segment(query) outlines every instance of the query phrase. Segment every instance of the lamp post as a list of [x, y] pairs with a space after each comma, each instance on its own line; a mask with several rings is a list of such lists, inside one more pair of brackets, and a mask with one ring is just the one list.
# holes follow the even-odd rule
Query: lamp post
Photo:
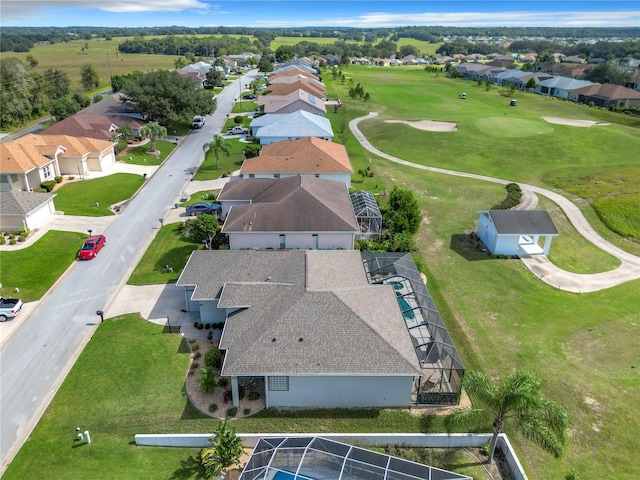
[[160, 226], [162, 229], [164, 220], [163, 218], [159, 218]]
[[93, 235], [92, 234], [92, 229], [87, 229], [89, 236]]

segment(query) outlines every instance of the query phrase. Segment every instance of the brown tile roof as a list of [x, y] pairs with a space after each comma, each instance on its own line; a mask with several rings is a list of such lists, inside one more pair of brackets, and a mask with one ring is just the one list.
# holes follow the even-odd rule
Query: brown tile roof
[[611, 84], [595, 84], [576, 89], [570, 91], [576, 93], [588, 96], [595, 96], [613, 99], [640, 99], [640, 92], [619, 85]]
[[0, 173], [26, 173], [34, 169], [50, 163], [59, 147], [65, 148], [64, 156], [83, 156], [91, 152], [101, 152], [113, 146], [114, 142], [85, 137], [75, 137], [63, 135], [42, 135], [28, 134], [13, 141], [0, 144]]
[[264, 113], [276, 113], [282, 109], [290, 106], [296, 102], [300, 105], [299, 101], [307, 105], [303, 109], [311, 109], [313, 113], [321, 112], [322, 114], [326, 113], [326, 108], [323, 100], [320, 98], [302, 89], [298, 89], [286, 95], [272, 95], [274, 94], [260, 96], [257, 101], [258, 106], [264, 106]]
[[248, 307], [227, 318], [220, 346], [226, 352], [223, 372], [227, 375], [420, 375], [420, 366], [392, 286], [386, 285], [368, 285], [360, 252], [356, 251], [197, 251], [193, 253], [178, 281], [177, 285], [197, 285], [193, 300], [200, 290], [214, 292], [220, 300], [220, 307]]
[[222, 233], [248, 232], [355, 232], [359, 230], [346, 185], [342, 182], [307, 176], [298, 175], [280, 179], [244, 179], [226, 183], [217, 199], [222, 202], [232, 200], [248, 200], [250, 204], [232, 206], [222, 229]]
[[290, 70], [283, 70], [270, 76], [268, 79], [271, 84], [273, 80], [285, 77], [302, 76], [319, 81], [319, 77], [299, 68], [297, 68]]
[[81, 112], [64, 119], [52, 125], [41, 132], [40, 135], [67, 135], [77, 137], [90, 137], [105, 140], [109, 140], [115, 134], [115, 128], [124, 125], [128, 125], [133, 129], [137, 129], [144, 125], [143, 121], [139, 119], [127, 116], [110, 116], [87, 112]]
[[346, 149], [343, 145], [314, 137], [304, 137], [296, 140], [284, 140], [264, 145], [259, 156], [245, 160], [240, 170], [242, 174], [256, 173], [354, 173]]
[[269, 84], [268, 89], [271, 85], [278, 84], [288, 84], [293, 83], [300, 82], [312, 85], [318, 88], [325, 89], [324, 85], [322, 82], [306, 77], [302, 75], [298, 75], [294, 76], [282, 77], [275, 79], [269, 79]]
[[326, 94], [326, 89], [312, 83], [308, 82], [297, 81], [292, 83], [277, 83], [269, 85], [266, 90], [270, 92], [267, 96], [272, 95], [286, 95], [298, 90], [303, 90], [319, 97], [324, 97]]

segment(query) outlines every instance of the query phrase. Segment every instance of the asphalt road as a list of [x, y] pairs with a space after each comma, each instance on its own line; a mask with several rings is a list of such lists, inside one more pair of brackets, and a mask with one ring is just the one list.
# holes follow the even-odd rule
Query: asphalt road
[[160, 221], [173, 206], [203, 159], [202, 145], [211, 140], [214, 133], [219, 133], [243, 85], [251, 80], [255, 72], [251, 72], [226, 88], [217, 97], [218, 106], [215, 113], [207, 117], [205, 127], [194, 131], [181, 143], [105, 231], [107, 245], [94, 260], [74, 263], [66, 273], [50, 290], [37, 308], [5, 344], [0, 351], [0, 452], [2, 464], [0, 476], [15, 455], [37, 423], [66, 375], [100, 323], [96, 311], [105, 309], [120, 287], [126, 280], [157, 232]]

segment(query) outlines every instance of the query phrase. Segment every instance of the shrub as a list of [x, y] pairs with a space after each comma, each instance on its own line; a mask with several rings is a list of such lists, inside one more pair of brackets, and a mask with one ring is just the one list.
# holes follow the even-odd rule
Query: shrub
[[40, 193], [47, 193], [47, 189], [42, 187], [37, 189], [36, 188], [35, 192]]
[[199, 359], [201, 356], [201, 351], [200, 353], [199, 351], [195, 353], [193, 358], [195, 359]]
[[10, 245], [14, 245], [16, 244], [16, 240], [14, 239], [10, 239], [9, 243]]
[[18, 229], [18, 234], [26, 236], [30, 233], [30, 229], [27, 227], [22, 227]]
[[253, 401], [257, 400], [260, 398], [260, 394], [258, 391], [254, 390], [253, 390], [248, 393], [248, 400]]
[[0, 245], [2, 245], [6, 244], [6, 239], [3, 234], [1, 237], [0, 235]]
[[15, 234], [11, 233], [10, 235], [9, 233], [9, 240], [11, 240], [15, 239]]
[[218, 385], [222, 387], [227, 387], [229, 384], [229, 382], [227, 378], [225, 377], [221, 377], [218, 381]]
[[205, 362], [208, 367], [217, 369], [221, 368], [222, 364], [222, 352], [216, 347], [212, 347], [214, 348], [209, 349], [205, 355]]
[[17, 240], [19, 241], [17, 242], [23, 242], [25, 241], [25, 237], [21, 235], [20, 235]]
[[192, 363], [190, 368], [193, 370], [197, 369], [199, 367], [199, 363], [198, 362], [194, 362]]
[[239, 399], [242, 400], [245, 398], [246, 392], [246, 387], [243, 385], [239, 385], [238, 387]]
[[54, 179], [56, 183], [61, 183], [63, 179], [63, 177], [61, 176], [55, 176]]
[[250, 408], [247, 408], [243, 409], [243, 414], [245, 415], [249, 415], [251, 411], [251, 409]]
[[226, 417], [229, 418], [235, 417], [237, 413], [238, 410], [237, 407], [232, 407], [226, 410]]
[[218, 405], [216, 403], [212, 403], [209, 407], [208, 409], [210, 413], [215, 413], [218, 409]]
[[228, 387], [226, 387], [223, 392], [223, 401], [224, 403], [228, 403], [232, 401], [232, 390]]
[[192, 351], [195, 352], [199, 350], [200, 346], [198, 343], [196, 343], [191, 346]]
[[205, 324], [204, 329], [209, 330], [211, 328], [211, 324], [210, 323], [206, 323], [208, 324]]
[[200, 370], [199, 374], [200, 384], [201, 388], [204, 393], [212, 393], [215, 389], [216, 384], [215, 383], [215, 374], [214, 370], [208, 367], [205, 367]]
[[51, 192], [57, 183], [55, 180], [49, 180], [41, 182], [40, 187], [46, 189], [47, 192]]

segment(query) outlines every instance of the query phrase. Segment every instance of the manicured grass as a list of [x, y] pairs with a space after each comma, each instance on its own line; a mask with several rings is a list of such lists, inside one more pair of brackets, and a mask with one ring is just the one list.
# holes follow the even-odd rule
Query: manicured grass
[[156, 140], [155, 147], [160, 153], [159, 157], [153, 154], [147, 153], [150, 147], [150, 143], [146, 143], [129, 149], [120, 153], [117, 158], [118, 160], [122, 160], [129, 164], [143, 165], [147, 165], [151, 166], [160, 165], [176, 147], [176, 144], [170, 141]]
[[[26, 55], [33, 55], [39, 62], [32, 70], [41, 74], [48, 69], [58, 69], [66, 72], [70, 79], [72, 90], [78, 90], [82, 88], [80, 71], [83, 64], [90, 64], [96, 69], [100, 81], [101, 89], [110, 87], [110, 74], [117, 75], [127, 74], [135, 70], [145, 73], [160, 69], [166, 70], [174, 68], [173, 64], [177, 56], [147, 54], [126, 54], [117, 52], [117, 46], [124, 41], [127, 37], [116, 37], [109, 41], [104, 39], [80, 40], [50, 44], [35, 44], [31, 51], [25, 53], [3, 52], [3, 57], [15, 57], [26, 63]], [[87, 51], [81, 52], [86, 43], [89, 47]]]
[[[194, 250], [203, 249], [202, 245], [196, 244], [182, 237], [179, 230], [182, 223], [173, 223], [164, 226], [160, 229], [147, 250], [131, 275], [127, 283], [131, 285], [141, 285], [175, 283], [183, 269], [189, 257]], [[162, 271], [167, 265], [173, 268], [173, 272]]]
[[[213, 202], [210, 196], [213, 192], [208, 190], [199, 191], [191, 194], [191, 198], [187, 201], [179, 204], [180, 207], [184, 207], [200, 202], [204, 201], [208, 201]], [[220, 192], [215, 192], [218, 193]]]
[[[25, 302], [39, 300], [51, 287], [66, 270], [75, 259], [78, 251], [88, 236], [82, 233], [54, 231], [49, 231], [32, 245], [24, 249], [12, 251], [0, 251], [1, 274], [0, 279], [2, 286], [0, 290], [1, 295], [7, 297], [20, 298]], [[19, 293], [13, 291], [16, 287], [20, 289]]]
[[[255, 112], [257, 108], [257, 102], [254, 100], [242, 100], [233, 104], [232, 113], [246, 113]], [[248, 117], [247, 120], [251, 120]], [[248, 127], [248, 121], [247, 124]]]
[[57, 210], [61, 210], [67, 215], [94, 216], [106, 216], [116, 214], [109, 207], [131, 198], [142, 185], [143, 181], [142, 176], [123, 173], [119, 173], [111, 175], [67, 184], [56, 190], [55, 204]]
[[[219, 160], [220, 168], [216, 168], [216, 161], [215, 156], [212, 152], [207, 160], [205, 159], [194, 176], [194, 180], [210, 180], [219, 178], [224, 175], [229, 175], [234, 171], [239, 169], [242, 165], [244, 158], [243, 151], [247, 144], [241, 141], [237, 138], [229, 138], [227, 141], [230, 147], [230, 156], [221, 155]], [[231, 119], [226, 124], [222, 131], [226, 131], [226, 128], [235, 125]]]

